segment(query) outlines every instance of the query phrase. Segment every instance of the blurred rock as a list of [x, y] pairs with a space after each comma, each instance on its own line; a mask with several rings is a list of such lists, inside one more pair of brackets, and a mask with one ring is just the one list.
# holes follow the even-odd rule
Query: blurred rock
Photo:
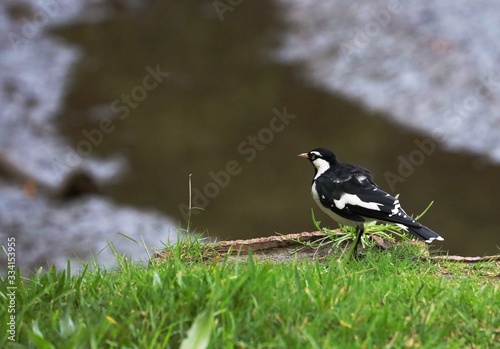
[[96, 194], [101, 192], [95, 179], [91, 174], [85, 171], [81, 170], [75, 170], [74, 172], [70, 173], [62, 184], [55, 196], [61, 199], [74, 199], [86, 194]]

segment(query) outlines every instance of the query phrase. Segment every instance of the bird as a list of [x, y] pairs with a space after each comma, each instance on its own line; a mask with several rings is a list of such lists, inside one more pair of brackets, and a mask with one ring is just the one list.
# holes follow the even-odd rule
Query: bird
[[355, 227], [356, 231], [356, 239], [350, 252], [356, 251], [360, 240], [364, 232], [365, 224], [374, 221], [386, 223], [393, 223], [427, 243], [444, 240], [439, 234], [418, 222], [406, 213], [398, 199], [378, 187], [373, 180], [372, 172], [363, 167], [338, 161], [336, 154], [325, 148], [316, 148], [306, 153], [300, 153], [299, 157], [307, 158], [314, 166], [314, 175], [311, 188], [311, 193], [314, 200], [320, 208], [338, 223]]

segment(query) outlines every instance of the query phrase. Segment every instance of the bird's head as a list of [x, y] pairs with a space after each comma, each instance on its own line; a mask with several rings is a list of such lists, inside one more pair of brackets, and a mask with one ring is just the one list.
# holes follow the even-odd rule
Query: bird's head
[[302, 153], [297, 156], [309, 159], [314, 166], [317, 172], [323, 173], [331, 167], [338, 163], [336, 156], [333, 152], [325, 148], [316, 148], [306, 153]]

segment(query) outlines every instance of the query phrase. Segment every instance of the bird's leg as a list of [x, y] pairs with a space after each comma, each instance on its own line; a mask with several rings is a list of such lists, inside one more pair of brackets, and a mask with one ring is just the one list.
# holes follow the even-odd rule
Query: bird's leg
[[356, 235], [355, 239], [351, 244], [349, 250], [341, 262], [341, 266], [343, 269], [352, 256], [356, 251], [358, 245], [361, 239], [361, 237], [364, 232], [364, 226], [360, 226], [362, 227], [356, 227]]
[[362, 226], [356, 228], [356, 237], [354, 242], [353, 243], [354, 245], [353, 250], [355, 258], [359, 257], [358, 256], [357, 252], [357, 248], [361, 240], [361, 236], [363, 235], [364, 231], [364, 226]]

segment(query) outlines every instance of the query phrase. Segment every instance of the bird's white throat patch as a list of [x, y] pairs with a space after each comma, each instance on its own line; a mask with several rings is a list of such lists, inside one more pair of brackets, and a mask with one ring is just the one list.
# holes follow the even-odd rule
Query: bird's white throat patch
[[330, 168], [330, 166], [329, 162], [321, 158], [318, 158], [313, 161], [312, 162], [315, 167], [316, 167], [317, 171], [316, 175], [315, 175], [314, 179], [316, 179]]

